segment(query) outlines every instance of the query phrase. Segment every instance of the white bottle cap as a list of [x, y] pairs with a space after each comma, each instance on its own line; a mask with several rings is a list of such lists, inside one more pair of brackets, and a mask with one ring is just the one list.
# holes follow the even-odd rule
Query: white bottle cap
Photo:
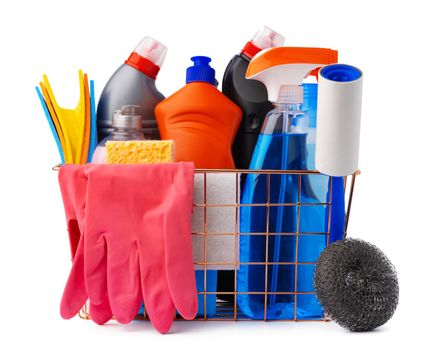
[[141, 41], [134, 50], [137, 54], [145, 58], [153, 63], [158, 66], [161, 67], [164, 61], [167, 51], [167, 47], [158, 41], [151, 37], [145, 36]]
[[266, 26], [263, 26], [263, 28], [255, 34], [252, 40], [253, 44], [259, 48], [263, 50], [264, 49], [281, 46], [283, 45], [285, 39], [283, 36]]

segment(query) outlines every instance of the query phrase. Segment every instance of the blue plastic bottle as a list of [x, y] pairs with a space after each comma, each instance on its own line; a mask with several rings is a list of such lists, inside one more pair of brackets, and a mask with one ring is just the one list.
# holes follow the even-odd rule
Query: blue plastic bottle
[[[271, 265], [257, 265], [241, 264], [238, 274], [239, 281], [238, 285], [239, 289], [238, 302], [242, 310], [247, 316], [258, 319], [264, 318], [265, 295], [256, 294], [240, 294], [244, 292], [255, 292], [284, 293], [288, 294], [271, 294], [267, 296], [267, 319], [294, 319], [294, 292], [296, 284], [305, 282], [303, 275], [312, 272], [301, 266], [296, 270], [295, 261], [310, 261], [323, 250], [326, 245], [325, 235], [296, 236], [297, 228], [299, 232], [324, 232], [324, 208], [314, 206], [301, 209], [295, 205], [283, 206], [271, 206], [278, 203], [294, 204], [300, 202], [316, 203], [321, 202], [316, 196], [307, 176], [301, 177], [301, 183], [298, 175], [280, 174], [269, 175], [269, 195], [266, 175], [248, 174], [240, 204], [257, 204], [270, 202], [269, 213], [266, 206], [242, 206], [240, 213], [240, 233], [261, 233], [261, 235], [240, 235], [240, 262], [267, 262]], [[289, 90], [288, 95], [281, 95], [273, 110], [267, 115], [252, 158], [250, 169], [306, 170], [308, 157], [307, 147], [309, 119], [302, 109], [302, 104], [298, 102], [294, 103]], [[307, 313], [321, 316], [322, 312], [320, 306], [315, 302]], [[303, 317], [303, 308], [297, 308], [299, 313], [298, 317]], [[299, 249], [298, 257], [295, 250], [297, 238]], [[297, 286], [299, 291], [307, 286]], [[271, 263], [289, 263], [280, 265]], [[262, 234], [269, 231], [268, 235]]]
[[[314, 294], [313, 285], [313, 274], [317, 258], [329, 241], [328, 201], [329, 177], [320, 174], [304, 175], [286, 173], [268, 174], [248, 174], [241, 198], [240, 219], [240, 267], [237, 274], [238, 304], [241, 310], [246, 316], [256, 319], [313, 319], [323, 317], [323, 311]], [[314, 68], [337, 59], [336, 51], [326, 49], [298, 48], [275, 48], [250, 61], [246, 77], [262, 81], [267, 87], [270, 99], [276, 107], [266, 117], [251, 161], [250, 170], [313, 170], [315, 141], [316, 84], [309, 84], [303, 90], [302, 81]], [[307, 105], [302, 105], [305, 97]], [[311, 114], [314, 118], [310, 121]]]

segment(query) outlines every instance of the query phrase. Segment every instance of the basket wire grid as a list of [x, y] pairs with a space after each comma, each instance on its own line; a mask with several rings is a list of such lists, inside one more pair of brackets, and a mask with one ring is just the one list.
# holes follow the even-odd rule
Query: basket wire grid
[[[326, 245], [329, 245], [330, 237], [331, 210], [328, 210], [327, 227], [326, 232], [300, 232], [300, 210], [297, 210], [296, 232], [284, 232], [280, 233], [270, 232], [269, 226], [270, 220], [270, 208], [274, 206], [293, 206], [297, 207], [318, 205], [330, 208], [332, 201], [332, 181], [329, 181], [328, 201], [315, 203], [300, 201], [301, 185], [303, 176], [327, 176], [316, 171], [310, 170], [290, 171], [284, 170], [236, 170], [214, 169], [196, 169], [195, 174], [203, 174], [203, 203], [194, 203], [193, 208], [203, 208], [203, 232], [191, 232], [193, 236], [203, 236], [203, 261], [194, 261], [195, 266], [203, 267], [204, 277], [202, 290], [197, 293], [203, 296], [203, 315], [197, 316], [194, 320], [205, 321], [241, 321], [245, 320], [252, 321], [288, 321], [288, 319], [276, 320], [267, 318], [267, 297], [272, 294], [279, 295], [294, 295], [294, 315], [292, 322], [324, 322], [329, 320], [325, 314], [322, 318], [311, 319], [297, 318], [297, 295], [313, 295], [315, 292], [303, 292], [298, 290], [297, 281], [298, 265], [315, 265], [316, 261], [298, 262], [299, 236], [320, 234], [326, 236]], [[235, 203], [207, 203], [207, 174], [235, 173], [236, 188]], [[267, 199], [266, 203], [250, 204], [241, 204], [239, 191], [240, 175], [255, 174], [266, 177], [266, 193]], [[238, 267], [243, 264], [250, 265], [265, 265], [265, 283], [263, 292], [239, 292], [237, 288], [237, 275]], [[271, 176], [291, 175], [298, 177], [297, 203], [286, 203], [270, 202], [270, 192]], [[261, 262], [239, 262], [239, 235], [264, 235], [266, 239], [266, 260]], [[207, 237], [212, 235], [217, 236], [235, 236], [235, 244], [234, 261], [218, 262], [207, 262]], [[273, 235], [295, 235], [295, 262], [274, 262], [268, 261], [269, 237]], [[207, 273], [209, 265], [232, 265], [234, 274], [234, 291], [230, 292], [208, 291], [207, 284]], [[294, 291], [288, 292], [268, 292], [268, 268], [274, 265], [294, 265]], [[266, 207], [266, 232], [240, 232], [239, 225], [239, 209], [246, 206], [259, 206]], [[208, 232], [207, 209], [211, 207], [235, 207], [235, 232]], [[237, 304], [237, 298], [238, 294], [256, 294], [264, 296], [264, 308], [263, 319], [250, 319], [242, 313]], [[357, 171], [350, 176], [350, 186], [348, 177], [344, 177], [344, 187], [346, 202], [345, 227], [344, 234], [346, 238], [356, 178], [361, 172]], [[233, 295], [233, 302], [217, 301], [215, 315], [208, 317], [207, 312], [207, 297], [214, 294], [219, 295], [224, 294]], [[87, 303], [79, 313], [81, 319], [90, 319]], [[143, 314], [135, 318], [139, 320], [150, 320], [145, 309]], [[183, 320], [178, 314], [175, 320]], [[55, 166], [53, 170], [58, 170], [60, 166]]]

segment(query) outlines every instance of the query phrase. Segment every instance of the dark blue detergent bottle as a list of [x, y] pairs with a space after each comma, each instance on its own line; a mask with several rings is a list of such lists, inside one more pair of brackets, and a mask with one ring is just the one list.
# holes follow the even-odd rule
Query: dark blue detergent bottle
[[[323, 317], [323, 311], [314, 294], [313, 285], [313, 274], [316, 260], [328, 242], [328, 215], [327, 202], [329, 177], [322, 175], [300, 175], [287, 173], [266, 175], [260, 174], [248, 174], [241, 197], [239, 254], [240, 266], [237, 276], [237, 302], [243, 314], [254, 319], [314, 319]], [[258, 72], [248, 67], [247, 77], [263, 81], [267, 86], [270, 100], [275, 101], [273, 110], [266, 116], [250, 165], [250, 170], [307, 170], [314, 159], [308, 152], [315, 144], [315, 123], [310, 123], [302, 101], [304, 95], [309, 97], [309, 109], [316, 109], [311, 97], [316, 96], [316, 84], [310, 85], [304, 93], [302, 85], [303, 78], [311, 71], [335, 58], [321, 55], [333, 50], [318, 49], [309, 57], [318, 59], [301, 64], [298, 59], [299, 49], [286, 47], [280, 56], [276, 53], [271, 53], [270, 57], [276, 59], [278, 63], [267, 68], [260, 64]], [[342, 224], [344, 219], [344, 209], [342, 205], [341, 210]], [[335, 222], [336, 228], [341, 225]], [[299, 293], [295, 299], [295, 291]], [[343, 232], [343, 226], [339, 229]]]
[[[242, 119], [232, 146], [232, 152], [234, 159], [235, 165], [237, 169], [248, 169], [261, 128], [266, 115], [273, 107], [272, 103], [268, 100], [268, 95], [265, 85], [259, 81], [246, 79], [245, 74], [248, 66], [251, 59], [261, 51], [268, 48], [282, 46], [284, 42], [284, 37], [264, 25], [244, 47], [240, 54], [234, 56], [229, 63], [224, 73], [222, 85], [222, 92], [230, 99], [242, 109]], [[235, 282], [235, 275], [233, 271], [220, 271], [218, 277], [217, 290], [220, 292], [226, 292], [231, 294], [218, 294], [217, 297], [222, 300], [230, 301], [234, 301], [233, 293]], [[241, 188], [243, 187], [245, 176], [240, 176]]]
[[124, 63], [113, 74], [105, 86], [99, 100], [97, 110], [97, 122], [98, 138], [99, 142], [111, 135], [114, 130], [112, 126], [112, 122], [114, 111], [125, 105], [139, 105], [142, 118], [142, 131], [146, 139], [160, 139], [159, 133], [154, 113], [154, 109], [158, 103], [165, 98], [157, 89], [156, 84], [156, 77], [165, 58], [167, 50], [166, 46], [151, 37], [145, 37], [138, 45]]
[[245, 74], [250, 61], [253, 57], [261, 51], [268, 48], [282, 46], [285, 38], [265, 25], [244, 47], [241, 53], [233, 57], [226, 68], [223, 79], [222, 88], [223, 93], [242, 109], [243, 114], [241, 123], [235, 138], [233, 146], [233, 153], [235, 164], [238, 169], [248, 169], [261, 128], [266, 115], [273, 107], [272, 103], [268, 100], [268, 95], [265, 85], [259, 81], [246, 79]]

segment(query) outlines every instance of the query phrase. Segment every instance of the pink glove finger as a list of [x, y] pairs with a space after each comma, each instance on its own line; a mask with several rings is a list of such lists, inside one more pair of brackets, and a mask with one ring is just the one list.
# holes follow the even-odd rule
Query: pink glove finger
[[78, 314], [88, 298], [85, 285], [84, 274], [84, 251], [83, 236], [82, 236], [76, 253], [69, 277], [68, 278], [63, 294], [60, 306], [60, 313], [63, 319], [69, 319]]
[[[158, 217], [152, 219], [150, 227], [154, 229], [147, 232], [144, 236], [150, 235], [148, 239], [150, 244], [139, 243], [141, 279], [141, 284], [145, 306], [153, 327], [162, 334], [168, 332], [172, 325], [175, 314], [175, 309], [170, 294], [166, 278], [166, 273], [163, 261], [164, 248], [163, 237], [160, 224], [162, 219]], [[159, 227], [159, 230], [154, 230]]]
[[[108, 246], [110, 247], [108, 251], [108, 263], [107, 275], [109, 299], [113, 314], [118, 322], [125, 324], [131, 322], [136, 316], [141, 306], [143, 300], [140, 282], [140, 265], [137, 250], [137, 243], [133, 241], [133, 248], [130, 247], [131, 242], [125, 242], [125, 244], [118, 244], [121, 242], [113, 242], [111, 234], [108, 237]], [[126, 251], [126, 254], [121, 254], [122, 250]], [[120, 233], [125, 234], [125, 232]]]
[[[88, 299], [86, 289], [84, 278], [84, 251], [83, 236], [81, 236], [77, 251], [66, 286], [61, 300], [60, 311], [62, 318], [69, 319], [77, 315]], [[112, 313], [107, 295], [104, 301], [101, 305], [90, 304], [89, 311], [91, 318], [96, 324], [104, 324], [112, 318]]]
[[92, 304], [99, 305], [104, 303], [108, 291], [107, 280], [107, 246], [108, 232], [112, 227], [111, 223], [114, 216], [108, 209], [108, 204], [112, 204], [112, 200], [107, 201], [108, 197], [108, 192], [113, 189], [112, 184], [105, 181], [107, 179], [95, 178], [100, 175], [95, 173], [96, 165], [87, 164], [84, 169], [85, 174], [88, 180], [88, 189], [86, 197], [87, 207], [85, 217], [85, 281], [87, 293]]
[[190, 219], [192, 211], [192, 194], [194, 171], [194, 167], [192, 163], [183, 163], [183, 166], [175, 173], [174, 177], [175, 193], [171, 192], [168, 199], [172, 201], [169, 205], [169, 208], [164, 221], [164, 230], [165, 252], [167, 278], [171, 296], [178, 311], [183, 318], [188, 319], [194, 319], [198, 310], [198, 303], [192, 252], [191, 227]]
[[[198, 310], [198, 302], [192, 251], [192, 246], [190, 230], [183, 229], [187, 224], [180, 224], [175, 220], [172, 219], [165, 223], [165, 231], [166, 253], [165, 257], [166, 263], [167, 279], [170, 292], [172, 298], [175, 306], [182, 317], [189, 320], [195, 318]], [[180, 213], [176, 213], [175, 219], [180, 215]]]
[[99, 305], [95, 305], [90, 303], [89, 308], [89, 313], [91, 318], [96, 324], [101, 325], [102, 325], [109, 321], [113, 316], [109, 302], [109, 301], [107, 294], [103, 303]]
[[85, 251], [84, 274], [85, 283], [87, 294], [92, 304], [101, 305], [105, 300], [107, 296], [107, 264], [106, 260], [107, 252], [107, 248], [105, 234], [96, 239], [87, 232], [85, 234]]
[[160, 285], [157, 274], [150, 270], [146, 271], [142, 272], [142, 285], [143, 297], [145, 304], [145, 308], [153, 326], [156, 330], [163, 334], [168, 332], [172, 325], [175, 313], [173, 302], [170, 296], [166, 281]]

